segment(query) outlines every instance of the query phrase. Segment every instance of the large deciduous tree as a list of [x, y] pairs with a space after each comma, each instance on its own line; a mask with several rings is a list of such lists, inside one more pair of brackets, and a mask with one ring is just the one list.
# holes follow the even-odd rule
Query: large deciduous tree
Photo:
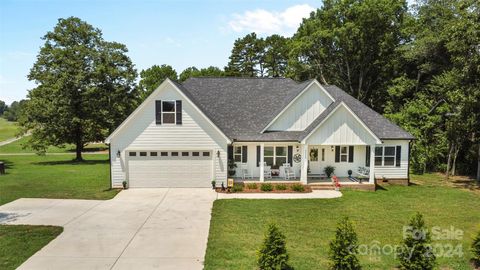
[[29, 100], [23, 110], [24, 116], [20, 122], [24, 132], [30, 131], [32, 135], [28, 144], [34, 149], [40, 152], [44, 151], [49, 145], [60, 146], [73, 143], [76, 147], [76, 160], [82, 160], [82, 151], [87, 142], [102, 141], [132, 110], [135, 104], [136, 94], [135, 87], [136, 71], [130, 59], [126, 54], [128, 50], [125, 45], [119, 43], [105, 41], [100, 30], [76, 17], [70, 17], [65, 19], [59, 19], [57, 25], [43, 37], [45, 41], [27, 78], [36, 82], [37, 87], [29, 91], [28, 96]]
[[162, 64], [161, 66], [155, 65], [147, 69], [140, 72], [140, 76], [141, 78], [139, 83], [139, 87], [141, 91], [140, 96], [141, 100], [143, 100], [151, 94], [164, 80], [168, 78], [175, 81], [177, 80], [177, 72], [169, 65]]
[[257, 37], [256, 33], [250, 33], [244, 37], [236, 40], [233, 47], [231, 54], [229, 58], [229, 62], [225, 70], [228, 76], [257, 77], [263, 77], [264, 73], [264, 61], [263, 57], [264, 45], [264, 40]]
[[415, 7], [414, 20], [405, 29], [413, 37], [410, 41], [398, 47], [397, 51], [401, 57], [399, 63], [401, 71], [397, 79], [393, 80], [388, 90], [389, 98], [385, 111], [389, 117], [417, 136], [412, 147], [412, 166], [422, 172], [430, 170], [443, 170], [449, 175], [458, 173], [458, 169], [465, 174], [474, 174], [477, 160], [480, 164], [480, 53], [478, 45], [480, 41], [480, 20], [478, 15], [480, 11], [478, 1], [470, 0], [458, 1], [454, 0], [440, 1], [422, 1]]
[[304, 20], [292, 39], [291, 45], [290, 76], [299, 80], [315, 78], [326, 84], [335, 84], [342, 88], [355, 97], [378, 111], [382, 111], [386, 95], [386, 86], [394, 74], [395, 49], [403, 40], [401, 29], [404, 18], [407, 11], [407, 3], [403, 0], [327, 0], [323, 2], [323, 6]]

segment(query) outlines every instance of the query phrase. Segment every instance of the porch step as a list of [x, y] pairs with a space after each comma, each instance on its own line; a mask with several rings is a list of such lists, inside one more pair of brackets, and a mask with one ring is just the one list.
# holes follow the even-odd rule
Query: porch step
[[314, 185], [309, 185], [309, 187], [313, 190], [335, 190], [335, 186], [333, 185], [324, 185], [326, 184], [321, 185], [317, 185], [313, 184]]

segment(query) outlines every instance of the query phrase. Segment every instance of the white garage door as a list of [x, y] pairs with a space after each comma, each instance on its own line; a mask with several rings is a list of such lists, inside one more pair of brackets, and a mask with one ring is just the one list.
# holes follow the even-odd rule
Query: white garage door
[[210, 187], [212, 179], [212, 151], [128, 151], [128, 158], [129, 187], [138, 187]]

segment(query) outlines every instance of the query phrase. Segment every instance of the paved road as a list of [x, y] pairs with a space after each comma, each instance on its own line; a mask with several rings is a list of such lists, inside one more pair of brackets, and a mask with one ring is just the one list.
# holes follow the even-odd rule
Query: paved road
[[19, 224], [46, 224], [64, 226], [64, 232], [20, 266], [19, 269], [155, 269], [202, 269], [208, 236], [212, 204], [217, 194], [210, 189], [191, 188], [166, 189], [130, 189], [122, 192], [113, 199], [106, 201], [84, 200], [26, 199], [20, 199], [0, 207], [0, 223]]

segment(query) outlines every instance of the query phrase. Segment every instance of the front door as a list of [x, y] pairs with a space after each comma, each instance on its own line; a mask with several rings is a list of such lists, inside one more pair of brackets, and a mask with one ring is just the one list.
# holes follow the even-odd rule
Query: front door
[[[309, 152], [308, 150], [309, 160], [309, 173], [312, 174], [322, 174], [321, 167], [322, 147], [320, 146], [309, 146]], [[324, 156], [324, 151], [323, 154]]]

